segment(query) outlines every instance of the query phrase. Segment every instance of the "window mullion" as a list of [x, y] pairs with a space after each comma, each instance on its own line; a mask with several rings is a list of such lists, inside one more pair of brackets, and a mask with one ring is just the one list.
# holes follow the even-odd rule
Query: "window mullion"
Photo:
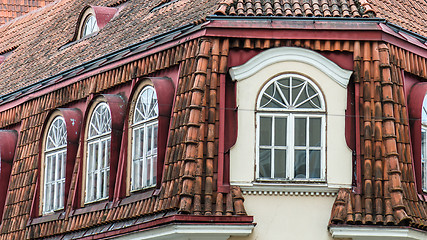
[[140, 186], [143, 186], [146, 181], [147, 176], [146, 171], [147, 173], [146, 164], [146, 158], [148, 145], [148, 141], [147, 140], [148, 136], [147, 125], [144, 125], [143, 145], [143, 149], [142, 160], [140, 164], [142, 165], [142, 173], [141, 171], [142, 177], [142, 182], [141, 180]]
[[271, 138], [271, 147], [272, 147], [270, 151], [271, 151], [270, 156], [271, 154], [271, 160], [270, 158], [271, 164], [271, 171], [270, 175], [272, 179], [273, 178], [275, 177], [275, 140], [275, 116], [271, 116], [272, 120], [271, 131], [272, 131]]
[[96, 144], [98, 145], [98, 150], [97, 155], [98, 153], [97, 160], [98, 158], [96, 169], [95, 168], [97, 180], [96, 187], [97, 190], [96, 195], [96, 199], [97, 199], [101, 198], [101, 190], [102, 186], [100, 186], [101, 180], [101, 170], [100, 172], [102, 161], [102, 152], [103, 150], [101, 149], [102, 143], [101, 145], [101, 140], [98, 140]]
[[289, 148], [289, 152], [287, 160], [287, 176], [291, 179], [295, 178], [294, 177], [294, 160], [295, 162], [294, 155], [294, 137], [295, 133], [294, 124], [294, 116], [293, 114], [289, 114], [288, 129], [289, 129], [287, 138], [288, 140]]
[[55, 168], [55, 176], [53, 184], [54, 184], [54, 193], [52, 194], [53, 196], [53, 209], [56, 209], [58, 204], [57, 203], [59, 199], [58, 200], [58, 196], [57, 196], [59, 191], [58, 186], [58, 182], [60, 170], [59, 161], [59, 154], [57, 153], [55, 153], [55, 163], [56, 161]]
[[310, 117], [306, 117], [306, 179], [309, 179], [310, 177], [309, 172], [310, 174], [309, 161], [309, 149], [310, 151], [309, 141], [310, 137], [309, 126]]

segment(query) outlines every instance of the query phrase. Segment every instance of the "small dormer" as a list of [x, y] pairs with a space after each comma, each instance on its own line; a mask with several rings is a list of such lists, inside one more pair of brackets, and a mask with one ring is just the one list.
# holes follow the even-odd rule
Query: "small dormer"
[[118, 9], [110, 7], [92, 6], [86, 6], [80, 14], [73, 39], [73, 41], [79, 40], [91, 35], [95, 34], [105, 26], [114, 16], [117, 13]]

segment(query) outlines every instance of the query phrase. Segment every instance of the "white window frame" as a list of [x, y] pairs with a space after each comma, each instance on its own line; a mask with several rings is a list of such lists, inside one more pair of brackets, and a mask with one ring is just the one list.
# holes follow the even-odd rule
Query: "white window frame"
[[[130, 181], [131, 183], [131, 192], [153, 187], [156, 185], [157, 177], [157, 142], [154, 141], [158, 139], [158, 119], [159, 113], [157, 95], [154, 87], [148, 85], [143, 87], [139, 93], [135, 104], [132, 118], [133, 122], [131, 126], [132, 130], [132, 144], [131, 177]], [[149, 101], [155, 96], [156, 101], [154, 106], [151, 105], [149, 115], [153, 109], [154, 111], [154, 116], [144, 116], [148, 113], [145, 113], [138, 108], [140, 101], [143, 101], [143, 93], [146, 91], [153, 91]], [[141, 135], [141, 129], [143, 133], [143, 145], [142, 149], [137, 149], [141, 144], [135, 144], [135, 138], [137, 131]], [[148, 137], [147, 130], [151, 129], [152, 132], [150, 146], [151, 144], [151, 154], [147, 152], [148, 146]], [[136, 158], [136, 151], [142, 151], [142, 156]], [[143, 119], [136, 121], [136, 114], [139, 113]], [[148, 166], [150, 166], [149, 173], [149, 179], [148, 176]], [[139, 175], [139, 178], [134, 175]]]
[[[316, 181], [325, 182], [326, 174], [326, 119], [325, 102], [322, 93], [316, 84], [308, 78], [298, 74], [283, 74], [273, 78], [264, 85], [257, 99], [256, 126], [256, 177], [257, 181]], [[284, 108], [260, 108], [261, 100], [266, 89], [272, 84], [279, 80], [288, 77], [295, 77], [305, 81], [317, 91], [321, 105], [318, 109], [294, 109], [291, 107], [290, 109]], [[286, 140], [287, 146], [274, 146], [275, 133], [272, 131], [271, 136], [272, 140], [271, 145], [271, 149], [286, 149], [286, 174], [285, 178], [274, 178], [274, 151], [271, 152], [270, 162], [271, 166], [270, 178], [264, 177], [260, 178], [260, 148], [269, 148], [265, 146], [260, 146], [260, 117], [272, 117], [272, 128], [274, 129], [275, 125], [274, 122], [276, 117], [283, 117], [287, 119], [287, 135]], [[321, 124], [320, 128], [321, 132], [321, 142], [320, 147], [309, 147], [309, 120], [306, 124], [306, 147], [301, 147], [295, 146], [294, 139], [295, 131], [295, 119], [300, 117], [308, 119], [311, 118], [321, 118]], [[299, 149], [306, 149], [306, 178], [295, 178], [294, 174], [295, 160], [294, 152]], [[309, 150], [320, 150], [320, 178], [309, 178]]]
[[[86, 162], [86, 174], [85, 203], [90, 203], [103, 200], [109, 198], [109, 187], [110, 165], [111, 141], [111, 133], [112, 129], [111, 120], [111, 110], [106, 102], [99, 102], [94, 108], [88, 123], [87, 132], [87, 143], [86, 147], [87, 151]], [[109, 116], [101, 120], [106, 120], [101, 124], [109, 124], [96, 134], [92, 135], [90, 133], [91, 127], [97, 127], [91, 122], [96, 121], [94, 116], [99, 115], [98, 110], [103, 107], [107, 108]], [[93, 151], [91, 150], [98, 146], [98, 152]], [[95, 185], [93, 176], [96, 176], [96, 187]], [[102, 186], [99, 185], [103, 182]]]
[[[43, 195], [42, 214], [47, 214], [64, 209], [65, 189], [65, 178], [67, 147], [67, 137], [66, 124], [64, 118], [59, 115], [53, 118], [48, 130], [45, 141], [44, 154], [44, 158]], [[50, 140], [54, 145], [52, 148], [47, 145]], [[54, 163], [56, 167], [52, 167]], [[51, 160], [54, 159], [55, 163]]]

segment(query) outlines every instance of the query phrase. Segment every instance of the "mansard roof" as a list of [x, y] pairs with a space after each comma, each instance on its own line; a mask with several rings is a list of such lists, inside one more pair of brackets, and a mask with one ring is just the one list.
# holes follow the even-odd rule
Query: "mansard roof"
[[[362, 161], [365, 167], [362, 190], [357, 193], [343, 188], [339, 193], [332, 212], [331, 224], [365, 224], [408, 225], [424, 229], [427, 225], [426, 204], [415, 195], [408, 129], [408, 124], [399, 114], [406, 111], [401, 79], [396, 77], [401, 70], [426, 78], [426, 59], [391, 45], [380, 45], [376, 42], [342, 41], [315, 41], [254, 39], [217, 39], [210, 41], [198, 38], [155, 51], [111, 69], [103, 70], [84, 77], [79, 80], [37, 97], [26, 99], [23, 103], [11, 106], [0, 114], [0, 127], [4, 128], [21, 123], [20, 138], [10, 181], [9, 193], [2, 224], [0, 239], [40, 238], [60, 234], [75, 238], [110, 232], [136, 225], [143, 225], [151, 221], [180, 213], [209, 216], [216, 215], [218, 221], [232, 221], [228, 216], [246, 216], [241, 192], [237, 186], [223, 193], [217, 192], [213, 177], [218, 165], [213, 160], [217, 156], [218, 111], [218, 74], [226, 74], [229, 48], [240, 47], [259, 50], [280, 46], [293, 46], [309, 48], [318, 51], [350, 52], [354, 54], [355, 82], [374, 94], [382, 80], [387, 93], [393, 92], [393, 96], [383, 96], [394, 100], [383, 101], [372, 96], [361, 96], [361, 101], [366, 100], [363, 134], [367, 134], [362, 146], [365, 152], [387, 150], [383, 153], [386, 158], [366, 154]], [[252, 16], [272, 16], [295, 19], [302, 17], [335, 18], [367, 18], [382, 17], [425, 37], [425, 3], [418, 1], [412, 7], [408, 5], [396, 7], [399, 11], [389, 8], [398, 5], [396, 0], [385, 9], [378, 0], [314, 0], [310, 1], [272, 0], [214, 0], [208, 1], [186, 0], [171, 1], [163, 0], [145, 1], [127, 0], [60, 0], [0, 26], [0, 54], [6, 56], [4, 62], [0, 64], [0, 91], [2, 95], [16, 94], [15, 99], [45, 86], [59, 83], [68, 76], [75, 76], [125, 58], [199, 30], [207, 15]], [[165, 161], [165, 173], [160, 192], [147, 193], [138, 200], [126, 200], [115, 206], [68, 213], [66, 217], [44, 222], [28, 222], [37, 179], [38, 144], [43, 122], [50, 110], [87, 98], [92, 94], [102, 93], [106, 89], [130, 82], [133, 78], [146, 76], [179, 64], [182, 68], [178, 82]], [[115, 7], [119, 11], [100, 32], [80, 41], [72, 41], [80, 11], [89, 5]], [[383, 138], [379, 135], [369, 137], [375, 127], [396, 133]], [[395, 119], [389, 118], [381, 122], [375, 120], [376, 114], [394, 115]], [[392, 83], [380, 78], [380, 70], [382, 77], [392, 75]], [[407, 15], [410, 7], [422, 13]], [[392, 141], [399, 144], [398, 154], [394, 151]], [[385, 108], [373, 108], [370, 102]], [[76, 181], [77, 167], [71, 180]], [[196, 152], [196, 144], [204, 150]], [[409, 16], [419, 16], [416, 21]], [[204, 166], [206, 173], [199, 172]], [[252, 220], [242, 219], [249, 224]], [[397, 169], [399, 164], [403, 170]]]

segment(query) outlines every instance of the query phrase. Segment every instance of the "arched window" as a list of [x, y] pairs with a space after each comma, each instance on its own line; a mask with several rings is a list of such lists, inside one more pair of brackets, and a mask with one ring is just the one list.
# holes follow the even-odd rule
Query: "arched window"
[[143, 88], [139, 94], [134, 107], [132, 125], [132, 152], [131, 175], [131, 191], [136, 191], [145, 188], [155, 186], [157, 179], [157, 148], [158, 126], [158, 119], [159, 113], [157, 96], [155, 90], [152, 86], [148, 85]]
[[110, 109], [106, 102], [101, 102], [97, 104], [92, 113], [89, 123], [87, 135], [87, 146], [86, 179], [86, 189], [85, 202], [88, 203], [100, 200], [105, 199], [109, 196], [109, 185], [110, 165], [111, 133], [112, 125]]
[[303, 76], [295, 74], [284, 74], [271, 79], [263, 88], [258, 98], [257, 107], [257, 179], [262, 180], [325, 180], [325, 106], [323, 96], [317, 86], [310, 80]]
[[65, 175], [67, 148], [67, 134], [65, 121], [62, 116], [56, 116], [52, 121], [45, 139], [44, 160], [44, 165], [43, 210], [43, 214], [50, 213], [64, 208], [65, 190]]
[[427, 94], [424, 98], [422, 108], [421, 134], [421, 182], [423, 191], [427, 192], [427, 166], [426, 162], [427, 158]]
[[95, 32], [99, 31], [99, 29], [95, 15], [91, 14], [89, 14], [85, 19], [83, 24], [81, 36], [82, 38]]

